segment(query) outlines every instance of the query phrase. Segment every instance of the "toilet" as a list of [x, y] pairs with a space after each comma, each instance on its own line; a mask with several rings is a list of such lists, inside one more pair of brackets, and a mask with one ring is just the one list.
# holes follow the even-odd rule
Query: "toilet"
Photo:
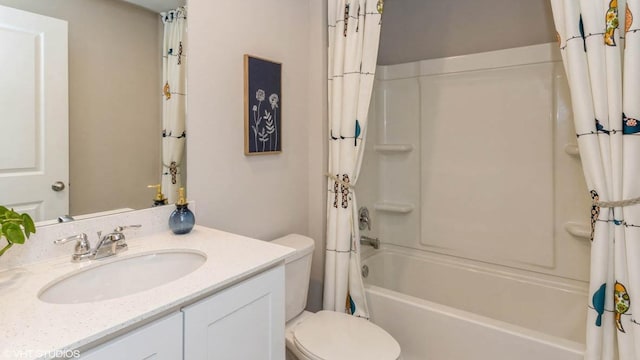
[[396, 360], [400, 358], [400, 347], [397, 341], [383, 329], [369, 321], [343, 313], [328, 311], [320, 311], [316, 313], [305, 311], [309, 283], [314, 241], [306, 236], [291, 234], [271, 241], [277, 244], [297, 250], [285, 260], [285, 284], [286, 316], [285, 336], [287, 352], [286, 360]]

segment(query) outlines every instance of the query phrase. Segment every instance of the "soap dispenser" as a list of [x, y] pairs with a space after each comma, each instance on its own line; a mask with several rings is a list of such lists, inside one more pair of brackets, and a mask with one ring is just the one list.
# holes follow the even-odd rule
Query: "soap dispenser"
[[188, 204], [185, 199], [184, 193], [184, 189], [182, 186], [179, 190], [178, 202], [176, 204], [176, 208], [171, 214], [169, 218], [169, 226], [175, 234], [184, 234], [189, 233], [192, 229], [195, 223], [195, 217], [192, 211], [188, 209]]
[[153, 207], [165, 205], [167, 205], [167, 199], [162, 192], [162, 186], [161, 184], [158, 184], [154, 185], [149, 185], [146, 187], [151, 188], [156, 188], [156, 194], [153, 201]]

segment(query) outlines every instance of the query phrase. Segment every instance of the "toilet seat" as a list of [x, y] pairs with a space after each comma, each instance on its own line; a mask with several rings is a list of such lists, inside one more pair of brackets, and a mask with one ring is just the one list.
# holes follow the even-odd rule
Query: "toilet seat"
[[396, 340], [380, 327], [364, 319], [341, 313], [329, 311], [321, 311], [311, 316], [295, 327], [293, 335], [296, 348], [307, 357], [312, 360], [369, 360], [373, 359], [386, 360], [396, 360], [400, 355], [400, 347]]

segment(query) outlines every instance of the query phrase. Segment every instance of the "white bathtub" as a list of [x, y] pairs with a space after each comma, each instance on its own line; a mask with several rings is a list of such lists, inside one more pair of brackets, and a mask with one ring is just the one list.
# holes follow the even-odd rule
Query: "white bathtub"
[[387, 246], [363, 256], [363, 265], [368, 266], [369, 275], [364, 279], [372, 320], [393, 335], [401, 345], [404, 360], [579, 360], [583, 359], [587, 295], [586, 284], [547, 278], [476, 262], [391, 246]]

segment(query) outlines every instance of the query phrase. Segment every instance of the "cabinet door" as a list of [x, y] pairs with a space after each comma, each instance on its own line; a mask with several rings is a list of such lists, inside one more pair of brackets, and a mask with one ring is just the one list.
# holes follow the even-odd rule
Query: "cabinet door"
[[184, 360], [284, 360], [285, 351], [284, 330], [285, 324], [284, 301], [284, 266], [281, 265], [251, 278], [183, 309], [184, 315]]
[[178, 312], [144, 326], [88, 351], [81, 354], [80, 359], [85, 360], [111, 360], [115, 359], [138, 360], [146, 359], [163, 360], [177, 360], [182, 359], [182, 352], [183, 348], [182, 337], [182, 328], [183, 314]]

